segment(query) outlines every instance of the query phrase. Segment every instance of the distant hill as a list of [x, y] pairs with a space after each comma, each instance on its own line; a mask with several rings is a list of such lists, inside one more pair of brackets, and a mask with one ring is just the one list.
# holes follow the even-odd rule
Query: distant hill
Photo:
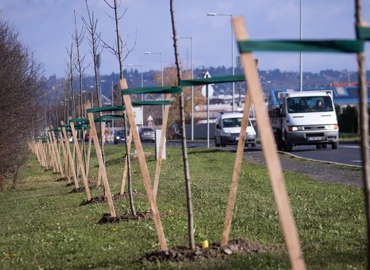
[[[328, 69], [316, 73], [308, 72], [303, 72], [303, 87], [325, 87], [334, 82], [353, 82], [357, 81], [357, 74], [352, 71], [341, 71]], [[282, 71], [276, 69], [274, 70], [259, 70], [260, 80], [264, 91], [268, 93], [271, 89], [284, 88], [295, 88], [299, 87], [299, 72]], [[199, 78], [203, 77], [204, 72], [208, 71], [212, 77], [219, 76], [223, 76], [232, 74], [232, 70], [223, 66], [218, 67], [198, 68], [194, 69], [194, 78]], [[109, 75], [101, 75], [101, 89], [103, 94], [108, 97], [111, 97], [112, 90], [112, 86], [119, 81], [119, 73], [113, 73]], [[135, 69], [131, 69], [123, 71], [130, 87], [141, 87], [141, 75], [139, 71]], [[57, 87], [60, 88], [59, 94], [63, 94], [63, 88], [64, 78], [58, 78], [54, 75], [47, 78], [46, 90], [50, 90]], [[226, 84], [218, 84], [214, 85], [215, 95], [222, 94], [232, 94], [232, 83]], [[144, 72], [143, 76], [144, 86], [155, 86], [154, 75], [157, 71], [152, 70]], [[93, 76], [84, 76], [83, 81], [83, 90], [94, 90], [95, 80]], [[235, 93], [245, 94], [245, 83], [235, 83]], [[74, 81], [76, 93], [79, 88], [77, 77]], [[243, 71], [239, 68], [235, 68], [235, 74], [242, 74]], [[367, 71], [367, 77], [370, 77], [370, 71]]]

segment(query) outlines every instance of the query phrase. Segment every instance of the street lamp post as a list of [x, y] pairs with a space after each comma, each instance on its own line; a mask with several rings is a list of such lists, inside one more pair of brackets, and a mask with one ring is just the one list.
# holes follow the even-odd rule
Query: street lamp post
[[[165, 85], [163, 83], [163, 60], [162, 53], [160, 52], [152, 52], [148, 51], [143, 53], [146, 55], [156, 54], [160, 55], [161, 67], [161, 86]], [[162, 105], [162, 122], [164, 118], [164, 105]], [[162, 95], [162, 99], [164, 99], [163, 93]]]
[[[302, 52], [300, 52], [300, 91], [304, 90], [303, 89], [303, 67], [302, 56]], [[300, 0], [300, 41], [302, 41], [302, 25], [303, 27], [302, 22], [302, 0]]]
[[[229, 16], [231, 19], [231, 50], [232, 68], [232, 75], [236, 74], [235, 73], [234, 64], [234, 34], [232, 22], [233, 16], [233, 14], [227, 14], [211, 13], [207, 13], [207, 16]], [[235, 82], [232, 82], [232, 110], [234, 113], [235, 97], [234, 99], [235, 93]]]
[[[82, 93], [86, 93], [90, 92], [91, 106], [94, 107], [93, 98], [93, 91], [89, 91], [83, 90]], [[86, 115], [86, 110], [85, 113]]]
[[[130, 67], [134, 67], [136, 66], [140, 67], [141, 73], [141, 88], [143, 88], [143, 65], [139, 64], [128, 64], [126, 65]], [[141, 101], [145, 100], [144, 99], [144, 95], [142, 92], [141, 97]], [[143, 105], [141, 106], [143, 115], [144, 115], [144, 107]], [[143, 120], [143, 124], [144, 126], [144, 122]]]
[[[143, 88], [143, 65], [139, 64], [127, 64], [128, 67], [136, 67], [134, 66], [140, 67], [141, 77], [141, 88]], [[143, 95], [142, 93], [141, 95], [141, 101], [142, 101], [144, 100]]]
[[[194, 140], [194, 88], [192, 85], [191, 90], [191, 140]], [[179, 37], [177, 38], [190, 39], [190, 43], [191, 47], [190, 46], [191, 64], [191, 79], [193, 79], [193, 64], [192, 47], [192, 37]]]

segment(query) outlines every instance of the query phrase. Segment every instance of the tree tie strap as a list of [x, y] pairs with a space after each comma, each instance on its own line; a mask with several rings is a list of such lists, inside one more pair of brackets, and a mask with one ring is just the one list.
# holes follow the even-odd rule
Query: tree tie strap
[[241, 81], [245, 81], [245, 79], [244, 75], [231, 75], [227, 76], [220, 76], [209, 78], [196, 79], [186, 80], [181, 80], [180, 82], [180, 86], [196, 86], [209, 84], [218, 83], [224, 83]]
[[254, 51], [262, 51], [285, 52], [329, 52], [336, 53], [334, 52], [347, 53], [356, 53], [364, 51], [364, 41], [360, 40], [305, 40], [301, 41], [293, 40], [266, 40], [262, 41], [250, 40], [245, 41], [238, 41], [239, 53], [246, 53]]
[[158, 87], [154, 87], [134, 88], [130, 88], [122, 90], [122, 95], [141, 94], [147, 93], [160, 94], [175, 94], [182, 93], [183, 89], [181, 87], [171, 86], [162, 86]]

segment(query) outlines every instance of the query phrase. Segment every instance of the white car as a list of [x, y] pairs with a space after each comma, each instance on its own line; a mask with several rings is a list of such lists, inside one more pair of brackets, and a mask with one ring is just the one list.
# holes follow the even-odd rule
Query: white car
[[[215, 146], [217, 147], [221, 146], [225, 147], [227, 145], [237, 145], [239, 140], [240, 135], [241, 125], [243, 114], [236, 112], [222, 112], [217, 115], [215, 126]], [[254, 127], [249, 119], [247, 128], [245, 142], [245, 146], [251, 145], [249, 146], [256, 147], [256, 133]]]

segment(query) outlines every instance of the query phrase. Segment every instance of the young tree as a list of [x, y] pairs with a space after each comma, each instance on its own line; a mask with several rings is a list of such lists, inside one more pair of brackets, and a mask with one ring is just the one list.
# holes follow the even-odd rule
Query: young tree
[[[73, 36], [70, 48], [66, 47], [66, 51], [68, 56], [68, 60], [65, 60], [66, 64], [65, 72], [67, 77], [66, 76], [65, 87], [65, 102], [67, 105], [65, 119], [64, 119], [66, 123], [69, 116], [75, 117], [75, 113], [74, 90], [74, 85], [73, 81], [74, 81], [75, 68], [73, 62], [74, 64], [73, 47]], [[72, 97], [72, 103], [70, 109], [70, 100]]]
[[[118, 16], [118, 8], [117, 1], [115, 0], [114, 1], [113, 5], [109, 4], [107, 0], [104, 0], [107, 5], [114, 11], [114, 18], [110, 17], [115, 21], [116, 29], [116, 46], [111, 46], [103, 41], [106, 48], [109, 49], [112, 54], [116, 56], [118, 61], [120, 74], [120, 79], [123, 79], [123, 62], [134, 48], [136, 44], [136, 38], [134, 45], [130, 50], [127, 46], [127, 42], [123, 43], [120, 32], [119, 27], [119, 20], [126, 14], [127, 8], [121, 17]], [[129, 153], [128, 149], [128, 139], [125, 140], [126, 156], [128, 166], [127, 175], [128, 190], [131, 213], [136, 216], [136, 212], [134, 204], [133, 196], [132, 191], [131, 166]], [[124, 121], [125, 137], [128, 138], [128, 129], [126, 115], [124, 117]], [[125, 55], [123, 55], [123, 49], [126, 49], [127, 51]], [[134, 128], [136, 127], [131, 127]]]
[[[171, 101], [170, 112], [169, 110], [168, 127], [175, 123], [179, 125], [181, 124], [180, 119], [180, 108], [179, 99], [173, 98]], [[187, 124], [191, 123], [191, 87], [184, 87], [183, 89], [184, 101], [184, 105], [185, 123]], [[175, 65], [164, 68], [164, 85], [178, 85], [177, 69]], [[198, 105], [198, 106], [206, 104], [206, 98], [202, 95], [201, 90], [202, 86], [197, 86], [199, 87], [194, 87], [194, 106]], [[191, 79], [191, 71], [186, 71], [182, 72], [182, 79]], [[160, 85], [161, 81], [161, 75], [158, 71], [154, 76], [155, 81]]]
[[[186, 142], [185, 121], [184, 99], [184, 95], [182, 92], [179, 96], [179, 100], [180, 118], [181, 124], [182, 146], [185, 182], [187, 202], [188, 214], [188, 230], [189, 244], [191, 249], [195, 251], [194, 230], [194, 222], [192, 202], [192, 197], [190, 177], [187, 150]], [[174, 0], [170, 0], [170, 9], [172, 26], [174, 43], [174, 51], [176, 62], [177, 74], [178, 82], [180, 82], [182, 78], [181, 69], [179, 59], [177, 39], [177, 35], [174, 12], [173, 1]]]
[[76, 12], [74, 10], [74, 16], [75, 30], [74, 34], [72, 34], [73, 41], [76, 48], [76, 51], [74, 59], [75, 60], [74, 65], [79, 75], [79, 89], [80, 87], [79, 96], [79, 117], [83, 117], [83, 111], [82, 92], [82, 81], [83, 75], [86, 69], [86, 66], [84, 65], [85, 55], [82, 56], [80, 52], [80, 48], [82, 43], [84, 39], [84, 31], [82, 28], [79, 32], [77, 28], [76, 16]]
[[[99, 53], [100, 43], [100, 33], [97, 33], [97, 29], [98, 21], [99, 20], [95, 19], [94, 13], [91, 13], [87, 2], [89, 1], [85, 0], [88, 16], [88, 21], [82, 16], [82, 20], [90, 36], [89, 41], [92, 57], [93, 55], [93, 65], [95, 77], [95, 90], [97, 94], [98, 103], [98, 107], [101, 107], [100, 86], [99, 77], [100, 79], [100, 65], [101, 61], [100, 59], [101, 53], [101, 49]], [[100, 139], [99, 143], [101, 148], [103, 162], [105, 162], [104, 141], [104, 128], [103, 124], [100, 124]], [[100, 117], [102, 114], [100, 111]]]

